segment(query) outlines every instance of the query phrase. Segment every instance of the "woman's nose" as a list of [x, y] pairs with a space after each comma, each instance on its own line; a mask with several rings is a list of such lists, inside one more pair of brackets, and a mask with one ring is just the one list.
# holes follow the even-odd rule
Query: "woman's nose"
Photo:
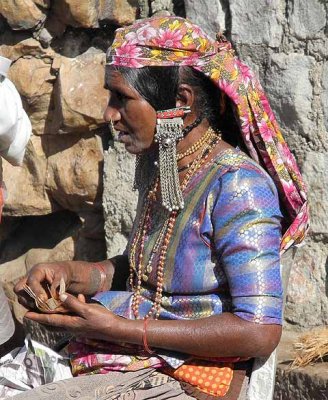
[[117, 121], [120, 119], [120, 115], [118, 110], [108, 105], [107, 106], [104, 112], [103, 118], [105, 122], [110, 122], [111, 120], [113, 121]]

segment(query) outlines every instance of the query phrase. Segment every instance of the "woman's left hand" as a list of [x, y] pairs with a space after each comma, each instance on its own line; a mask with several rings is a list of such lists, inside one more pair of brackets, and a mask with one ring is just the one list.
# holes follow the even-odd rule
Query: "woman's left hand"
[[120, 324], [124, 319], [116, 315], [101, 305], [95, 304], [87, 304], [83, 295], [78, 295], [78, 299], [72, 295], [66, 293], [60, 297], [65, 307], [69, 314], [65, 314], [53, 313], [49, 314], [39, 313], [29, 311], [25, 315], [26, 318], [54, 327], [62, 328], [70, 332], [76, 336], [80, 336], [109, 341], [117, 341]]

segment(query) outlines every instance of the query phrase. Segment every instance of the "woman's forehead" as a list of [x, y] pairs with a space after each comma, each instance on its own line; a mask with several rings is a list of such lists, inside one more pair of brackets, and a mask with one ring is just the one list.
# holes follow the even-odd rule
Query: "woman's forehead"
[[109, 88], [116, 88], [118, 87], [128, 89], [133, 89], [129, 83], [128, 83], [124, 77], [121, 72], [114, 68], [106, 67], [105, 74], [105, 86]]

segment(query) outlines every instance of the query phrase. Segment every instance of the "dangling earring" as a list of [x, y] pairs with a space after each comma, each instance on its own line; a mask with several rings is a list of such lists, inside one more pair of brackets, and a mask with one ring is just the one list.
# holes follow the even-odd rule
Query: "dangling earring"
[[116, 131], [114, 127], [114, 124], [111, 118], [109, 121], [109, 127], [112, 134], [114, 136]]
[[189, 106], [185, 107], [178, 107], [173, 109], [158, 111], [157, 114], [157, 118], [155, 140], [159, 145], [159, 159], [160, 181], [162, 200], [162, 204], [168, 211], [183, 209], [184, 205], [184, 201], [180, 187], [178, 170], [176, 152], [176, 143], [180, 141], [183, 137], [183, 116], [191, 111]]

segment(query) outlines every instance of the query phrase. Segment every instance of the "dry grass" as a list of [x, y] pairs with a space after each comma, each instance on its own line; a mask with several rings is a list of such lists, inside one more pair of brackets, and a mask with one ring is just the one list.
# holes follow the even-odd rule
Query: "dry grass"
[[300, 337], [297, 343], [294, 344], [294, 347], [296, 355], [294, 360], [289, 368], [294, 369], [300, 367], [305, 367], [306, 365], [313, 364], [317, 362], [322, 362], [328, 360], [328, 327], [324, 327], [310, 332]]

